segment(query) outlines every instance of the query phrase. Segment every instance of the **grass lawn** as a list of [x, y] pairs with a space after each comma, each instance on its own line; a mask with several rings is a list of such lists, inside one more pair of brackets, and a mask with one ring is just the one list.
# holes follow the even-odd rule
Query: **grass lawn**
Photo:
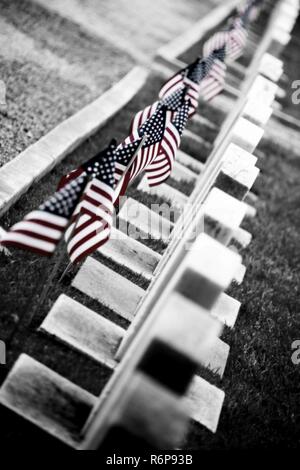
[[300, 225], [300, 189], [299, 185], [300, 173], [300, 153], [288, 154], [280, 149], [276, 144], [264, 141], [258, 149], [265, 155], [258, 161], [262, 173], [255, 187], [259, 200], [257, 205], [258, 215], [255, 219], [251, 219], [244, 227], [253, 234], [253, 241], [244, 253], [244, 261], [247, 267], [247, 273], [242, 286], [232, 286], [229, 294], [243, 303], [234, 332], [226, 330], [222, 338], [231, 346], [228, 364], [222, 382], [215, 377], [215, 383], [225, 390], [225, 401], [217, 434], [213, 435], [200, 426], [192, 425], [187, 445], [188, 448], [201, 449], [215, 449], [289, 447], [300, 447], [300, 426], [299, 422], [300, 366], [292, 364], [292, 342], [300, 338], [300, 247], [299, 243]]
[[[300, 40], [300, 18], [299, 16], [293, 31], [293, 36], [291, 41], [289, 45], [285, 50], [283, 55], [283, 59], [285, 64], [285, 73], [287, 77], [287, 81], [281, 81], [281, 86], [286, 92], [286, 96], [282, 99], [280, 101], [283, 107], [284, 112], [289, 114], [300, 120], [300, 106], [293, 103], [292, 96], [296, 89], [292, 87], [293, 82], [300, 79], [300, 58], [299, 54]], [[299, 94], [298, 92], [297, 98], [299, 98]], [[297, 89], [299, 90], [299, 85]]]
[[6, 85], [7, 112], [0, 115], [0, 166], [11, 160], [19, 153], [35, 142], [61, 122], [95, 99], [117, 82], [133, 68], [134, 62], [129, 55], [113, 46], [107, 41], [84, 31], [81, 27], [69, 20], [48, 11], [39, 5], [28, 0], [0, 0], [0, 78]]

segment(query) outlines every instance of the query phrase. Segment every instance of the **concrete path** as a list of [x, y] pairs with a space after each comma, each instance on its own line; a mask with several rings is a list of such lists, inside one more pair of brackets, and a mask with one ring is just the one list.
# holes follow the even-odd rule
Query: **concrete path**
[[90, 0], [83, 2], [79, 0], [33, 0], [45, 7], [57, 12], [62, 16], [68, 18], [84, 27], [88, 31], [98, 36], [109, 40], [118, 49], [124, 50], [139, 61], [144, 61], [153, 55], [159, 47], [186, 31], [192, 24], [221, 1], [211, 0], [206, 2], [195, 0], [161, 0], [157, 1], [149, 0], [112, 0], [108, 1]]

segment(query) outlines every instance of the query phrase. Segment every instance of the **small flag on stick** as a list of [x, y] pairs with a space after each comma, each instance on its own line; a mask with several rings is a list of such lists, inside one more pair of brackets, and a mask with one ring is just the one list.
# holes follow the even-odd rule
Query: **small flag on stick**
[[11, 227], [9, 231], [1, 237], [1, 245], [7, 247], [15, 247], [35, 252], [41, 255], [49, 256], [52, 255], [63, 235], [66, 228], [86, 186], [87, 182], [86, 176], [83, 175], [76, 178], [54, 194], [51, 198], [46, 201], [36, 210], [31, 212], [20, 222]]
[[175, 90], [160, 101], [157, 101], [143, 110], [137, 113], [134, 117], [132, 121], [131, 128], [130, 132], [132, 133], [138, 130], [157, 110], [164, 106], [169, 113], [171, 120], [175, 114], [182, 105], [184, 101], [187, 90], [186, 86], [182, 85]]
[[86, 187], [79, 205], [73, 215], [71, 223], [66, 233], [67, 244], [67, 248], [70, 259], [73, 264], [77, 263], [103, 245], [109, 238], [113, 220], [114, 201], [115, 173], [115, 146], [111, 145], [98, 155], [97, 161], [91, 166], [87, 170], [90, 180]]
[[[103, 155], [103, 151], [101, 151], [101, 152], [97, 154], [77, 168], [73, 170], [69, 173], [68, 174], [63, 176], [59, 182], [57, 189], [58, 190], [59, 190], [65, 186], [66, 184], [75, 179], [86, 172], [93, 171], [94, 164], [96, 167], [100, 165], [102, 156]], [[118, 142], [114, 139], [112, 139], [109, 145], [110, 148], [116, 148]]]
[[[136, 130], [126, 138], [122, 144], [120, 144], [116, 151], [116, 170], [115, 177], [116, 181], [122, 180], [122, 184], [118, 185], [118, 189], [115, 194], [116, 201], [119, 197], [124, 195], [129, 184], [139, 175], [154, 161], [158, 154], [162, 140], [163, 140], [167, 126], [170, 121], [170, 117], [165, 106], [161, 106], [154, 114], [151, 118], [146, 121], [143, 126]], [[140, 148], [132, 165], [128, 169], [128, 164], [137, 148], [140, 146], [141, 140], [147, 134], [147, 138]]]
[[208, 58], [204, 60], [207, 69], [206, 73], [206, 77], [201, 81], [199, 90], [199, 94], [201, 98], [205, 101], [210, 101], [216, 96], [223, 91], [225, 85], [226, 73], [227, 68], [225, 62], [225, 47], [221, 48], [221, 49], [213, 51]]
[[240, 18], [236, 18], [232, 25], [227, 30], [218, 32], [216, 33], [204, 44], [203, 51], [204, 58], [209, 57], [215, 50], [219, 50], [225, 48], [225, 59], [232, 61], [237, 60], [242, 53], [246, 43], [247, 39], [247, 32], [242, 23]]
[[199, 85], [201, 81], [205, 76], [205, 67], [203, 62], [201, 58], [197, 58], [194, 62], [181, 70], [168, 80], [161, 89], [159, 93], [159, 97], [161, 100], [165, 98], [176, 91], [180, 87], [186, 87], [187, 91], [186, 92], [185, 98], [190, 100], [190, 105], [189, 116], [191, 117], [196, 111], [198, 106], [199, 90]]
[[177, 151], [180, 145], [182, 134], [186, 126], [188, 120], [190, 107], [190, 101], [185, 101], [172, 121], [168, 125], [165, 132], [158, 155], [153, 162], [146, 169], [147, 180], [150, 187], [153, 187], [161, 184], [168, 179], [172, 172]]

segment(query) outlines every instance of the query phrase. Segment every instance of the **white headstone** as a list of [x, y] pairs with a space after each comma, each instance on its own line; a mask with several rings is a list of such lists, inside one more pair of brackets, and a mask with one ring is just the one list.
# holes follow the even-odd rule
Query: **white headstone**
[[259, 72], [271, 80], [275, 82], [278, 82], [283, 73], [283, 63], [281, 60], [274, 56], [268, 53], [265, 53], [262, 58], [259, 70]]
[[249, 168], [240, 169], [239, 171], [235, 172], [228, 171], [227, 169], [224, 169], [223, 172], [232, 178], [233, 178], [241, 185], [250, 190], [257, 178], [260, 172], [260, 170], [256, 167], [247, 167]]
[[116, 263], [127, 268], [149, 280], [151, 280], [153, 273], [161, 259], [161, 255], [140, 242], [120, 231], [112, 228], [110, 240], [97, 250], [105, 257], [112, 260]]
[[149, 187], [146, 176], [144, 176], [138, 185], [138, 189], [145, 192], [149, 194], [156, 195], [167, 200], [167, 201], [171, 201], [173, 207], [178, 208], [176, 209], [182, 210], [187, 203], [188, 197], [176, 189], [172, 187], [167, 184], [163, 183], [157, 186]]
[[243, 282], [246, 272], [246, 266], [242, 264], [241, 263], [234, 277], [234, 281], [239, 285], [241, 285]]
[[217, 337], [222, 333], [222, 324], [207, 311], [197, 304], [176, 292], [172, 292], [163, 307], [151, 331], [150, 335], [163, 341], [174, 349], [188, 357], [193, 361], [206, 366], [208, 357], [210, 352], [214, 347]]
[[125, 332], [122, 328], [98, 314], [65, 295], [61, 295], [57, 300], [41, 325], [40, 330], [52, 335], [59, 340], [65, 343], [112, 369], [115, 367], [116, 363], [114, 359], [115, 354]]
[[183, 263], [183, 271], [181, 277], [176, 285], [176, 290], [191, 300], [197, 303], [207, 309], [211, 310], [216, 302], [220, 294], [227, 289], [236, 273], [241, 263], [241, 257], [237, 254], [228, 249], [214, 239], [203, 233], [200, 233], [191, 250], [187, 255]]
[[213, 188], [204, 203], [203, 208], [205, 214], [204, 223], [204, 231], [222, 243], [227, 245], [238, 227], [240, 226], [246, 214], [246, 205], [238, 200], [217, 188]]
[[184, 181], [188, 182], [192, 184], [195, 184], [197, 178], [197, 174], [193, 171], [179, 162], [180, 161], [175, 161], [173, 166], [172, 175], [171, 175], [174, 180], [179, 181], [179, 182]]
[[[25, 354], [21, 354], [17, 360], [3, 384], [0, 390], [0, 403], [17, 414], [73, 448], [77, 448], [80, 436], [80, 432], [88, 416], [96, 402], [96, 397], [84, 390], [29, 356]], [[86, 415], [80, 416], [79, 410], [85, 410]], [[77, 433], [74, 427], [76, 421], [78, 426]], [[77, 421], [81, 419], [81, 426]]]
[[231, 133], [232, 133], [231, 142], [234, 143], [250, 153], [253, 153], [258, 145], [264, 134], [264, 130], [260, 127], [256, 125], [242, 117], [241, 116], [233, 127]]
[[144, 295], [145, 291], [124, 277], [118, 274], [89, 256], [85, 261], [72, 282], [72, 286], [114, 311], [122, 317], [130, 321], [133, 319], [137, 306]]
[[261, 75], [258, 75], [249, 91], [248, 96], [248, 101], [253, 100], [261, 105], [263, 104], [266, 106], [271, 106], [275, 98], [278, 89], [278, 85], [269, 80]]
[[219, 376], [222, 378], [224, 374], [226, 366], [230, 351], [230, 346], [219, 338], [216, 338], [212, 345], [208, 348], [203, 356], [202, 360], [203, 364], [207, 369], [211, 370], [214, 374]]
[[189, 391], [185, 401], [189, 409], [191, 418], [197, 422], [203, 425], [211, 431], [215, 433], [216, 432], [221, 412], [225, 396], [225, 392], [210, 384], [199, 376], [196, 376], [193, 381], [189, 389]]
[[179, 163], [189, 168], [193, 171], [198, 174], [202, 172], [204, 169], [205, 165], [194, 158], [192, 157], [188, 154], [180, 150], [177, 151], [176, 159]]
[[291, 39], [291, 35], [287, 32], [278, 27], [277, 27], [275, 28], [274, 29], [273, 36], [273, 40], [279, 43], [283, 46], [287, 46]]
[[241, 305], [240, 302], [224, 293], [222, 293], [219, 297], [217, 301], [211, 311], [210, 311], [212, 315], [225, 325], [231, 328], [233, 328], [237, 319]]
[[[136, 227], [153, 238], [168, 241], [174, 226], [170, 219], [170, 214], [172, 210], [166, 202], [162, 208], [162, 215], [159, 214], [151, 210], [147, 207], [131, 198], [130, 197], [122, 207], [118, 215], [119, 219]], [[127, 234], [127, 227], [123, 227], [123, 224], [120, 224], [120, 230], [126, 229]], [[131, 232], [129, 236], [133, 236]]]
[[248, 152], [242, 148], [235, 144], [231, 143], [229, 145], [224, 153], [222, 160], [222, 168], [224, 168], [228, 171], [232, 170], [233, 172], [247, 167], [254, 166], [257, 162], [258, 159], [253, 154]]
[[247, 204], [246, 205], [246, 210], [247, 208], [246, 217], [252, 218], [256, 217], [257, 213], [257, 212], [256, 208], [251, 205]]
[[[118, 395], [115, 392], [115, 400], [106, 405], [107, 426], [120, 426], [138, 437], [143, 439], [156, 448], [165, 448], [163, 449], [175, 448], [181, 444], [187, 428], [189, 410], [185, 403], [174, 393], [158, 383], [149, 376], [140, 372], [135, 372], [130, 379], [126, 386], [125, 385]], [[103, 423], [99, 421], [97, 426], [102, 427]]]
[[268, 122], [273, 112], [273, 108], [270, 106], [262, 104], [258, 102], [252, 98], [247, 103], [244, 109], [244, 110], [243, 114], [245, 118], [250, 119], [256, 124], [259, 126], [265, 126]]
[[247, 231], [241, 228], [238, 228], [234, 234], [234, 240], [243, 248], [244, 248], [248, 247], [252, 240], [252, 234]]

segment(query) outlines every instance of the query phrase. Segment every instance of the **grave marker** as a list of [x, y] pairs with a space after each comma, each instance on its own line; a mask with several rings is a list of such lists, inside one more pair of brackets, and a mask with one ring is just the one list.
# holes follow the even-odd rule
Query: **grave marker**
[[265, 53], [262, 58], [259, 70], [259, 73], [263, 74], [265, 77], [271, 80], [276, 83], [277, 82], [278, 82], [281, 77], [283, 73], [283, 62], [279, 59], [268, 53]]
[[132, 321], [137, 307], [140, 301], [145, 294], [145, 291], [122, 276], [118, 274], [89, 256], [85, 261], [72, 282], [72, 286], [114, 311], [122, 317], [130, 321]]
[[233, 328], [237, 319], [241, 304], [240, 302], [224, 293], [222, 293], [217, 300], [214, 306], [210, 312], [216, 318], [225, 325], [231, 328]]
[[181, 164], [189, 168], [197, 174], [203, 172], [205, 165], [186, 153], [181, 150], [178, 150], [176, 156], [176, 160]]
[[155, 337], [151, 339], [151, 332], [146, 340], [151, 342], [145, 344], [145, 350], [137, 366], [138, 369], [169, 390], [178, 395], [183, 396], [186, 392], [193, 378], [197, 371], [197, 362], [183, 354], [169, 344]]
[[208, 310], [212, 309], [220, 294], [227, 289], [238, 269], [241, 262], [241, 257], [235, 253], [232, 252], [221, 244], [207, 235], [202, 233], [195, 242], [192, 249], [187, 255], [183, 263], [181, 277], [178, 281], [175, 290]]
[[260, 170], [256, 167], [249, 167], [236, 171], [228, 170], [225, 165], [220, 171], [214, 184], [216, 188], [220, 189], [229, 195], [239, 200], [244, 200], [250, 190], [255, 182], [260, 172]]
[[135, 372], [130, 381], [124, 389], [124, 393], [120, 396], [115, 397], [113, 391], [109, 399], [110, 403], [110, 412], [104, 426], [100, 427], [99, 432], [95, 434], [83, 445], [83, 449], [88, 450], [97, 449], [111, 426], [120, 426], [134, 435], [144, 439], [147, 443], [156, 448], [161, 449], [172, 449], [178, 447], [182, 442], [187, 428], [188, 420], [188, 410], [186, 405], [175, 395], [141, 372]]
[[234, 233], [241, 224], [246, 214], [246, 205], [216, 187], [212, 189], [204, 203], [203, 208], [205, 216], [204, 217], [204, 231], [224, 245], [227, 245], [230, 241]]
[[[162, 209], [162, 216], [155, 212], [150, 210], [144, 205], [139, 203], [133, 199], [129, 198], [122, 207], [118, 215], [120, 220], [133, 225], [141, 230], [150, 237], [157, 239], [161, 239], [166, 242], [168, 241], [174, 225], [171, 221], [170, 213], [172, 212], [171, 208], [166, 204], [160, 206]], [[120, 230], [124, 230], [127, 234], [127, 224], [124, 228], [123, 224], [120, 224]]]
[[232, 129], [231, 134], [231, 142], [241, 147], [250, 153], [253, 153], [263, 136], [264, 130], [251, 122], [242, 117], [240, 117], [235, 124]]
[[278, 85], [270, 80], [266, 78], [261, 75], [258, 75], [248, 93], [248, 101], [254, 100], [256, 103], [263, 104], [266, 106], [270, 106], [273, 104], [278, 89]]
[[244, 110], [243, 115], [245, 118], [250, 120], [255, 124], [262, 127], [266, 125], [271, 117], [273, 112], [273, 108], [260, 103], [253, 99], [250, 99], [247, 103]]
[[92, 358], [112, 369], [117, 365], [114, 356], [125, 332], [122, 328], [89, 309], [83, 305], [65, 295], [61, 295], [57, 300], [41, 325], [40, 330], [52, 335], [60, 341], [62, 341]]
[[176, 292], [172, 292], [163, 307], [161, 312], [151, 331], [151, 337], [163, 341], [171, 347], [187, 357], [193, 362], [201, 364], [205, 366], [210, 353], [216, 342], [217, 338], [221, 333], [222, 329], [221, 323], [210, 315], [208, 311]]
[[161, 255], [157, 253], [145, 245], [122, 232], [113, 228], [111, 232], [110, 240], [98, 250], [100, 254], [120, 265], [125, 267], [149, 280], [151, 280], [153, 273], [161, 259]]
[[96, 397], [87, 392], [34, 359], [25, 354], [21, 354], [17, 360], [3, 384], [0, 390], [0, 403], [40, 428], [74, 448], [78, 447], [80, 432], [89, 414], [96, 403]]
[[184, 400], [189, 410], [191, 417], [197, 422], [207, 427], [210, 431], [214, 433], [216, 432], [221, 412], [225, 396], [224, 392], [218, 388], [210, 384], [200, 377], [196, 375]]
[[241, 169], [248, 167], [255, 166], [257, 162], [257, 157], [237, 145], [233, 143], [230, 143], [224, 153], [222, 160], [222, 166], [229, 170], [230, 169], [233, 171], [238, 171]]
[[229, 248], [231, 245], [239, 247], [237, 248], [239, 249], [244, 249], [248, 247], [252, 240], [252, 234], [245, 230], [241, 228], [238, 228], [234, 234], [233, 240], [231, 242]]
[[179, 181], [177, 182], [185, 181], [194, 185], [196, 181], [197, 177], [197, 176], [194, 171], [193, 171], [177, 161], [175, 161], [174, 164], [173, 170], [171, 176], [174, 180]]
[[151, 195], [156, 195], [171, 201], [173, 207], [181, 211], [184, 207], [188, 201], [188, 197], [176, 189], [172, 187], [167, 184], [163, 183], [158, 186], [153, 187], [149, 187], [146, 176], [144, 176], [138, 185], [138, 189], [142, 191], [146, 192]]
[[246, 266], [242, 264], [241, 263], [234, 277], [234, 281], [239, 285], [241, 285], [243, 282], [246, 272]]

